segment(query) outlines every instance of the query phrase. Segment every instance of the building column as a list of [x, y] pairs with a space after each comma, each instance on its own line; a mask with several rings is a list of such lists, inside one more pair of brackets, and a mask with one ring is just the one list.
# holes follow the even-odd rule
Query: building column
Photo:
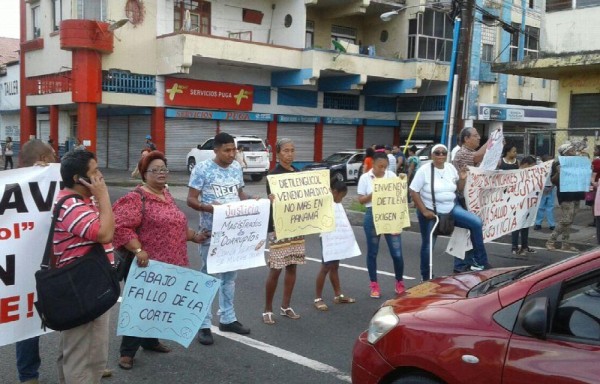
[[165, 153], [166, 147], [165, 117], [165, 107], [156, 107], [152, 108], [151, 121], [151, 134], [154, 143], [159, 151]]
[[275, 147], [276, 149], [277, 135], [277, 115], [273, 115], [273, 120], [268, 122], [267, 131], [267, 146], [270, 146], [271, 150], [269, 156], [270, 154], [270, 169], [274, 168], [276, 164], [276, 152]]
[[364, 148], [364, 125], [358, 125], [356, 131], [356, 142], [355, 140], [356, 147], [357, 149], [361, 149]]
[[86, 147], [87, 150], [96, 153], [97, 145], [96, 135], [97, 133], [97, 107], [96, 103], [85, 103], [81, 102], [77, 104], [78, 128], [77, 136]]
[[102, 66], [100, 53], [92, 50], [80, 49], [74, 49], [72, 53], [72, 74], [73, 84], [72, 99], [77, 105], [77, 110], [78, 128], [77, 136], [87, 148], [90, 151], [95, 153], [97, 144], [97, 103], [101, 102], [102, 94], [102, 74], [101, 70]]
[[[49, 107], [50, 127], [50, 137], [53, 143], [52, 146], [56, 153], [58, 153], [58, 148], [59, 138], [58, 134], [59, 130], [59, 109], [57, 105], [52, 105]], [[41, 138], [44, 140], [46, 138]]]
[[315, 124], [314, 141], [314, 162], [318, 162], [322, 161], [323, 155], [323, 130], [324, 124], [321, 122]]

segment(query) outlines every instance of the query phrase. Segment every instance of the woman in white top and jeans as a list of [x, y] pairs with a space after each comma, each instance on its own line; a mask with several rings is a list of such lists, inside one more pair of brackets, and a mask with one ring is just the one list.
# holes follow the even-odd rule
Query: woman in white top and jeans
[[[393, 178], [397, 177], [395, 173], [387, 170], [389, 163], [386, 153], [378, 152], [373, 157], [373, 167], [369, 172], [365, 173], [360, 177], [357, 189], [358, 199], [361, 204], [365, 205], [366, 209], [364, 220], [364, 229], [367, 241], [367, 265], [370, 281], [370, 297], [375, 298], [380, 298], [381, 294], [379, 285], [377, 281], [377, 264], [376, 260], [379, 248], [380, 235], [376, 234], [372, 211], [372, 206], [373, 180], [376, 178]], [[401, 237], [399, 233], [397, 234], [384, 234], [386, 239], [394, 267], [394, 273], [396, 278], [395, 293], [400, 294], [406, 290], [403, 281], [403, 270], [404, 266], [402, 256]]]
[[[444, 214], [451, 213], [454, 219], [456, 227], [469, 229], [475, 255], [481, 254], [487, 261], [487, 254], [483, 243], [482, 220], [476, 215], [465, 210], [456, 200], [456, 190], [463, 191], [467, 175], [467, 169], [458, 172], [452, 164], [446, 162], [448, 151], [444, 145], [438, 144], [432, 148], [432, 165], [434, 169], [434, 188], [437, 214]], [[433, 205], [431, 189], [431, 165], [425, 165], [418, 169], [409, 187], [411, 196], [416, 205], [422, 240], [420, 255], [420, 268], [423, 281], [429, 280], [430, 270], [429, 264], [430, 244], [430, 234], [434, 224], [435, 215], [433, 211]], [[436, 236], [433, 240], [435, 246]]]

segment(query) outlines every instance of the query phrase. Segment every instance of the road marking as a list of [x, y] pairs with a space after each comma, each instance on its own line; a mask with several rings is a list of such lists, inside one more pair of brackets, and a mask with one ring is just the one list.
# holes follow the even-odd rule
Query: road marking
[[249, 337], [229, 332], [222, 332], [215, 326], [211, 326], [212, 332], [218, 335], [273, 355], [306, 367], [310, 369], [334, 376], [340, 380], [350, 383], [352, 378], [347, 374], [329, 365], [320, 362], [277, 347], [251, 338]]
[[[368, 273], [368, 269], [363, 267], [353, 266], [354, 265], [344, 264], [340, 263], [339, 266], [351, 269], [353, 269], [361, 271], [367, 271]], [[393, 273], [378, 270], [377, 273], [378, 274], [382, 275], [395, 277], [395, 274]], [[323, 261], [320, 259], [305, 257], [306, 261], [307, 260], [313, 261], [321, 263]], [[417, 278], [404, 275], [403, 278], [409, 280], [414, 280]]]

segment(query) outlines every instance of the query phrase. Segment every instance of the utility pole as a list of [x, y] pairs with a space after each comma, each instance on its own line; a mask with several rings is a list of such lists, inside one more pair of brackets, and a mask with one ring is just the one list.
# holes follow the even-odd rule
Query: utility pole
[[465, 126], [466, 107], [465, 104], [469, 87], [469, 73], [473, 28], [475, 4], [475, 0], [456, 0], [461, 7], [461, 13], [462, 23], [460, 35], [460, 41], [457, 62], [458, 84], [457, 83], [458, 98], [456, 111], [457, 115], [456, 120], [456, 131], [460, 132]]

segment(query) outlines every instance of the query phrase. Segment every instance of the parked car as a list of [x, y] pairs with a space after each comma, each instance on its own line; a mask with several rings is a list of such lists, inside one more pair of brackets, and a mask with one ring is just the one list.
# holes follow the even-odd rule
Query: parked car
[[[243, 145], [247, 167], [243, 169], [244, 175], [249, 175], [253, 181], [260, 181], [268, 172], [270, 164], [268, 151], [262, 139], [256, 136], [234, 136], [234, 140], [236, 148]], [[186, 156], [188, 173], [191, 173], [196, 164], [205, 160], [214, 158], [214, 139], [210, 138], [203, 143], [190, 151]]]
[[352, 382], [361, 384], [378, 383], [418, 383], [422, 384], [457, 383], [480, 383], [493, 384], [516, 383], [599, 383], [600, 377], [600, 247], [588, 253], [567, 259], [545, 267], [533, 266], [494, 269], [439, 278], [420, 284], [393, 300], [386, 302], [371, 319], [368, 330], [360, 335], [354, 346], [352, 366]]
[[323, 161], [306, 165], [303, 169], [304, 170], [329, 169], [332, 177], [344, 182], [357, 182], [360, 176], [362, 164], [365, 156], [364, 150], [346, 150], [332, 154]]

